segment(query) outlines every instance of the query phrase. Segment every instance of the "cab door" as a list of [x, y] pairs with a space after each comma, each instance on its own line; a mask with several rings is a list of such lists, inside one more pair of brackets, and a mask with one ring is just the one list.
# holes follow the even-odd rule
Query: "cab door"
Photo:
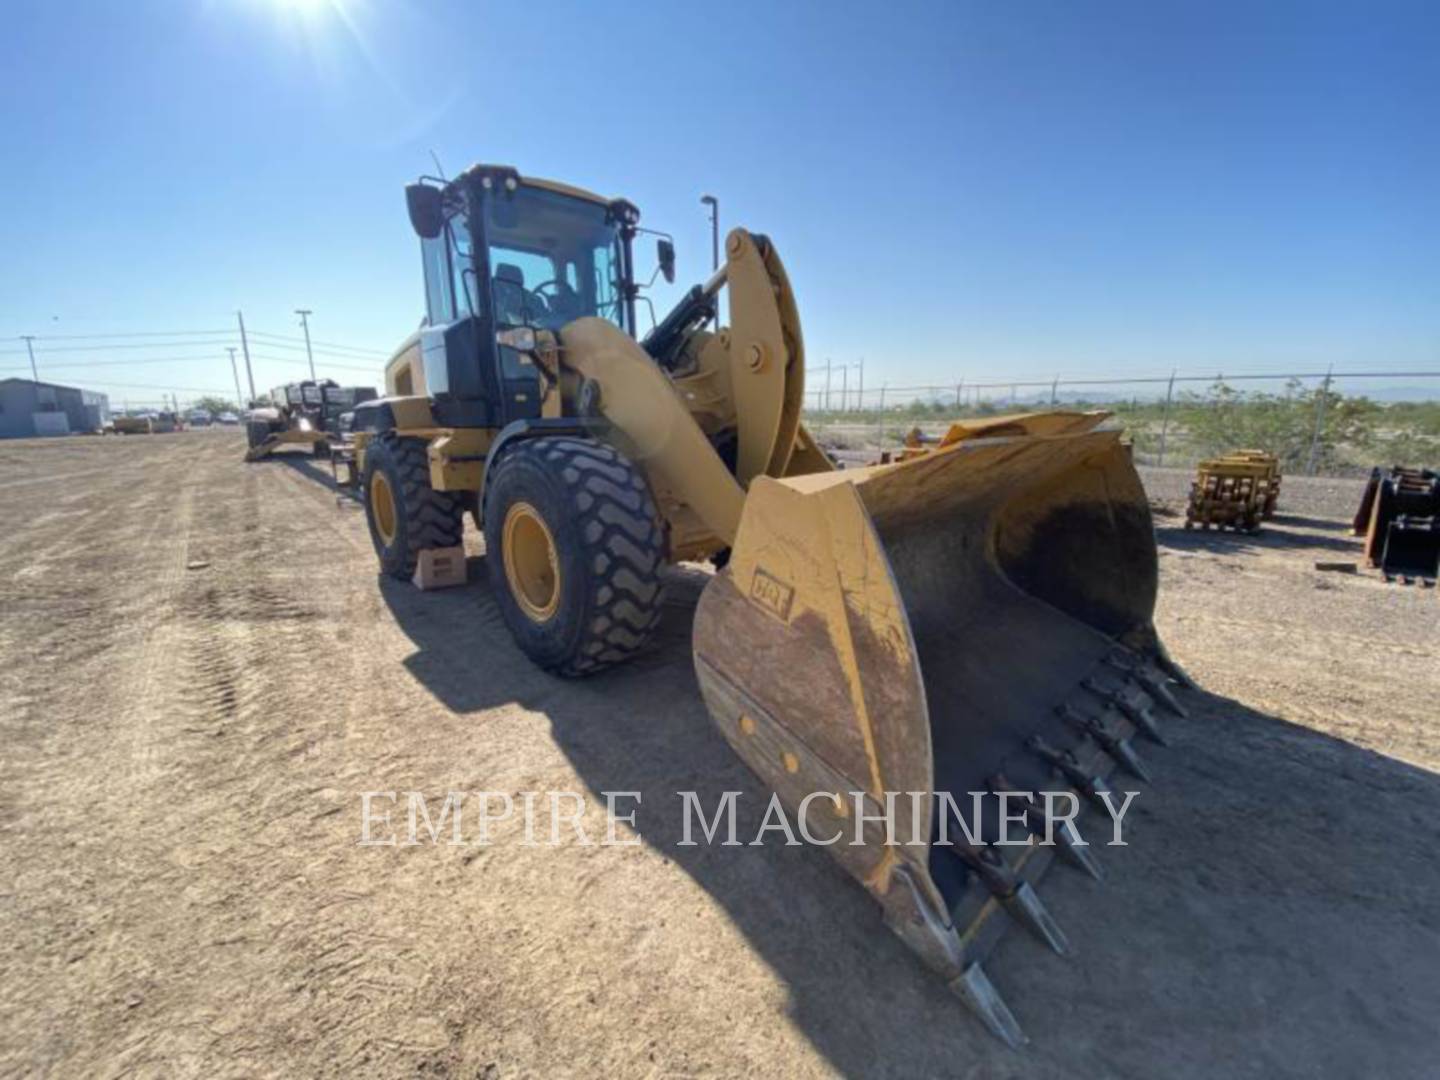
[[463, 203], [447, 207], [446, 226], [436, 238], [421, 240], [428, 320], [419, 337], [427, 391], [436, 420], [445, 426], [496, 428], [505, 422], [504, 395], [497, 377], [498, 359], [487, 277], [475, 258], [470, 218]]

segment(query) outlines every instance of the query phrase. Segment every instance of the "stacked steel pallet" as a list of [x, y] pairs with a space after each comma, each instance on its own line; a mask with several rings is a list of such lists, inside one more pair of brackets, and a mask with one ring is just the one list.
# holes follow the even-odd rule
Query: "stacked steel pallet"
[[1196, 479], [1192, 484], [1186, 515], [1185, 528], [1229, 528], [1253, 533], [1259, 530], [1262, 521], [1274, 517], [1280, 489], [1281, 477], [1278, 458], [1262, 450], [1242, 449], [1199, 462]]

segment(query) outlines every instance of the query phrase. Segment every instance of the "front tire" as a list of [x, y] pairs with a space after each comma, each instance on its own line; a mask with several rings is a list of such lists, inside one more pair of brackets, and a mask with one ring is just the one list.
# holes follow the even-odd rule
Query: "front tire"
[[605, 444], [571, 437], [540, 437], [521, 443], [501, 456], [487, 482], [483, 513], [488, 573], [504, 618], [521, 650], [538, 666], [566, 677], [589, 675], [630, 658], [644, 647], [659, 623], [663, 594], [660, 572], [665, 560], [664, 528], [643, 476], [626, 457]]
[[366, 448], [363, 490], [370, 535], [384, 573], [405, 581], [413, 576], [421, 550], [454, 547], [462, 544], [462, 501], [453, 493], [436, 491], [430, 486], [427, 441], [385, 433], [375, 438]]

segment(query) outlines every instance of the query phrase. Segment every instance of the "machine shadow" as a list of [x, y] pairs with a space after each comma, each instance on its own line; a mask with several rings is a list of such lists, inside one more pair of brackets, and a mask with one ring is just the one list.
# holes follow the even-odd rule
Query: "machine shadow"
[[349, 489], [339, 486], [327, 459], [315, 457], [308, 453], [278, 451], [272, 453], [260, 462], [252, 463], [257, 466], [265, 462], [277, 462], [335, 493], [338, 496], [357, 498]]
[[1340, 553], [1349, 553], [1358, 559], [1362, 553], [1362, 544], [1351, 535], [1348, 526], [1338, 522], [1318, 520], [1314, 527], [1328, 530], [1328, 532], [1301, 532], [1281, 527], [1288, 524], [1298, 524], [1297, 520], [1278, 517], [1253, 534], [1213, 528], [1205, 531], [1197, 527], [1188, 530], [1183, 527], [1183, 519], [1175, 524], [1157, 524], [1155, 531], [1157, 543], [1176, 550], [1232, 553], [1263, 549], [1276, 550], [1323, 549]]
[[[1110, 824], [1093, 816], [1081, 822], [1108, 874], [1101, 884], [1060, 866], [1041, 883], [1041, 894], [1076, 946], [1076, 956], [1059, 958], [1014, 928], [986, 966], [1033, 1041], [1020, 1055], [994, 1041], [881, 923], [878, 908], [826, 853], [802, 846], [683, 847], [679, 791], [695, 791], [705, 808], [715, 808], [725, 791], [739, 791], [739, 838], [754, 838], [769, 796], [714, 729], [694, 684], [689, 641], [695, 601], [710, 575], [688, 567], [672, 571], [664, 619], [655, 648], [627, 666], [591, 679], [565, 682], [538, 671], [515, 648], [493, 602], [482, 557], [470, 558], [468, 587], [429, 593], [383, 578], [383, 598], [417, 649], [406, 666], [438, 699], [462, 714], [512, 702], [547, 713], [555, 740], [591, 792], [639, 791], [641, 836], [710, 894], [790, 992], [789, 1018], [834, 1069], [845, 1075], [1144, 1075], [1216, 1068], [1257, 1075], [1405, 1073], [1433, 1053], [1427, 1037], [1440, 997], [1440, 868], [1420, 854], [1396, 857], [1396, 831], [1436, 838], [1440, 776], [1211, 695], [1190, 692], [1191, 718], [1169, 722], [1170, 748], [1143, 747], [1156, 782], [1141, 786], [1126, 825], [1126, 848], [1106, 848]], [[1374, 978], [1406, 990], [1381, 1004], [1364, 1000], [1375, 967]], [[1260, 1006], [1280, 1002], [1285, 1023]], [[1333, 808], [1347, 806], [1343, 829]]]

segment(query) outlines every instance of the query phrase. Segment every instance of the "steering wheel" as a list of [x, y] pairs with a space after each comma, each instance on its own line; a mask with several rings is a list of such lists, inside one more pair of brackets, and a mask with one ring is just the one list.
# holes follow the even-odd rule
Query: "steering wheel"
[[[529, 290], [546, 303], [547, 310], [555, 314], [561, 314], [556, 301], [567, 305], [575, 295], [574, 290], [562, 279], [556, 277], [540, 283]], [[543, 291], [549, 287], [554, 287], [554, 298], [547, 298]]]

